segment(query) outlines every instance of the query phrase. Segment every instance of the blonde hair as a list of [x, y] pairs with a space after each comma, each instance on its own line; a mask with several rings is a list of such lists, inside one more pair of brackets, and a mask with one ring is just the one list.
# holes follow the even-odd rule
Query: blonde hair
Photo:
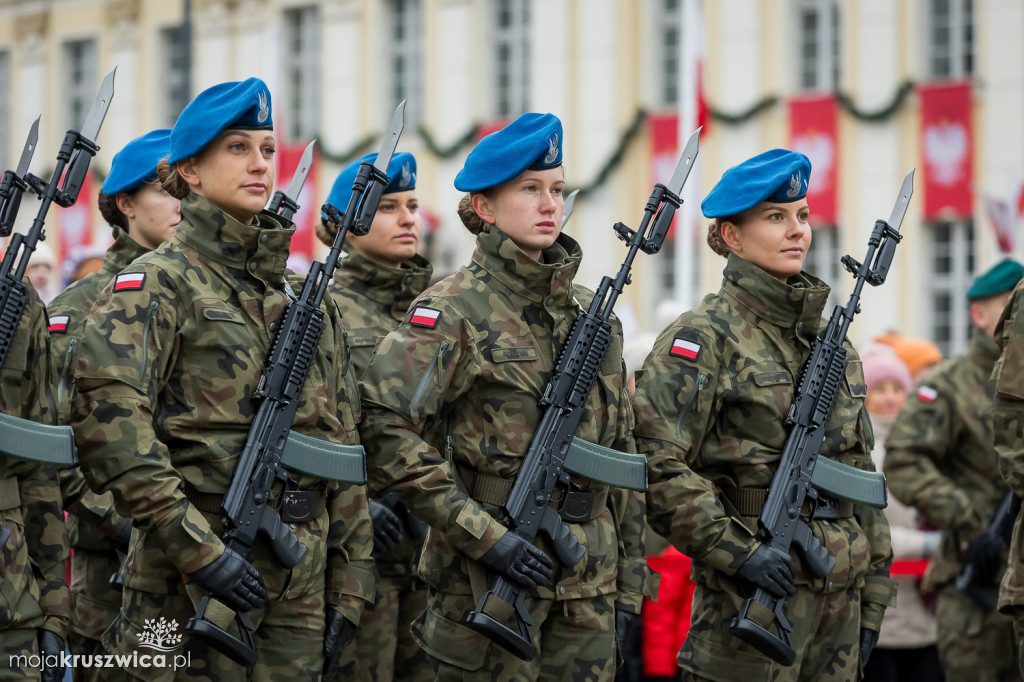
[[165, 157], [158, 162], [157, 173], [157, 177], [163, 190], [173, 197], [180, 200], [184, 199], [191, 193], [191, 189], [189, 185], [180, 175], [176, 167], [169, 166]]
[[458, 206], [458, 214], [460, 219], [469, 232], [474, 235], [479, 235], [489, 224], [478, 215], [472, 204], [472, 198], [473, 194], [482, 194], [489, 199], [488, 189], [481, 192], [467, 193], [461, 199]]
[[718, 255], [728, 258], [731, 252], [721, 234], [721, 224], [727, 220], [733, 221], [728, 218], [716, 218], [713, 222], [708, 225], [708, 230], [706, 240], [710, 248]]

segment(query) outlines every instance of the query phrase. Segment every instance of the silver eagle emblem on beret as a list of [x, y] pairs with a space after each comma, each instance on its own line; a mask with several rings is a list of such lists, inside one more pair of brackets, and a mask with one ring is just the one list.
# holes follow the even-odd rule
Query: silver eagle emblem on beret
[[786, 192], [786, 196], [790, 198], [796, 198], [800, 193], [803, 185], [801, 173], [797, 172], [790, 177], [789, 184], [789, 188]]
[[559, 149], [558, 146], [558, 135], [556, 132], [548, 141], [549, 149], [547, 154], [544, 158], [544, 164], [549, 165], [554, 163], [558, 156]]
[[400, 171], [401, 175], [399, 183], [399, 187], [408, 187], [412, 183], [415, 178], [411, 171], [409, 162], [405, 162], [402, 166]]
[[258, 115], [257, 117], [258, 123], [262, 124], [266, 122], [270, 114], [267, 91], [260, 91], [258, 94]]

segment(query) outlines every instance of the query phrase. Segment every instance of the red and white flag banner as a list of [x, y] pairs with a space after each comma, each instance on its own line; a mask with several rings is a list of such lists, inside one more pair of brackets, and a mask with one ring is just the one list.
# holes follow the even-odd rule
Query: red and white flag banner
[[[297, 200], [299, 207], [292, 219], [296, 226], [296, 231], [291, 240], [288, 267], [300, 273], [307, 273], [314, 258], [316, 238], [315, 227], [320, 218], [320, 207], [322, 203], [317, 186], [318, 154], [315, 147], [307, 177]], [[278, 146], [277, 159], [277, 180], [275, 190], [286, 191], [298, 166], [302, 155], [308, 142], [300, 142], [293, 145], [282, 144]]]
[[790, 147], [795, 151], [805, 154], [811, 161], [812, 170], [807, 197], [811, 221], [813, 225], [829, 226], [837, 224], [838, 184], [838, 140], [837, 129], [838, 107], [834, 96], [793, 99], [789, 101]]
[[918, 87], [921, 106], [921, 149], [923, 173], [923, 216], [925, 220], [970, 217], [973, 213], [971, 184], [972, 178], [973, 138], [971, 112], [971, 87], [969, 82]]

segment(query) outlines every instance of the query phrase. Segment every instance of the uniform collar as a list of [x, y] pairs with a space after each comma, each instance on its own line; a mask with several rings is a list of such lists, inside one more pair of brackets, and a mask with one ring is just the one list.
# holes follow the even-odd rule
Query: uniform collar
[[731, 253], [724, 271], [723, 291], [755, 314], [781, 327], [799, 327], [812, 335], [816, 335], [830, 288], [822, 281], [805, 272], [790, 278], [788, 282], [784, 283], [773, 277], [756, 265]]
[[215, 262], [244, 270], [262, 281], [280, 283], [283, 279], [292, 235], [296, 231], [293, 223], [269, 211], [262, 211], [258, 216], [259, 225], [245, 225], [220, 210], [203, 197], [193, 193], [181, 201], [181, 221], [174, 236]]
[[577, 242], [563, 233], [558, 236], [554, 245], [543, 251], [543, 264], [533, 260], [497, 227], [489, 226], [477, 236], [477, 247], [473, 256], [473, 261], [504, 285], [530, 301], [537, 303], [550, 299], [550, 303], [570, 303], [572, 294], [571, 284], [582, 258], [582, 252]]
[[114, 241], [107, 250], [101, 269], [109, 279], [129, 265], [132, 261], [150, 251], [131, 238], [126, 230], [118, 228]]
[[412, 302], [427, 286], [432, 273], [432, 266], [425, 258], [417, 254], [403, 263], [401, 267], [395, 268], [375, 262], [356, 252], [350, 252], [342, 261], [336, 275], [343, 285], [376, 302], [390, 307], [402, 317]]
[[969, 343], [967, 354], [971, 361], [983, 368], [986, 372], [990, 372], [994, 367], [1000, 355], [1000, 349], [995, 340], [986, 334], [983, 330], [973, 327]]

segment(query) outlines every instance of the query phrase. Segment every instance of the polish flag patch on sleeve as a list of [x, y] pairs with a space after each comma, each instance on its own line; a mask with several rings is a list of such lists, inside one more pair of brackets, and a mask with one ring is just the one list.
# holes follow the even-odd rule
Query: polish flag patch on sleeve
[[55, 316], [49, 318], [48, 329], [49, 333], [62, 333], [66, 332], [69, 321], [69, 316], [65, 315]]
[[928, 403], [934, 402], [938, 396], [938, 392], [932, 387], [922, 385], [918, 389], [917, 394], [917, 398]]
[[145, 279], [145, 273], [127, 273], [116, 276], [113, 288], [114, 292], [141, 290]]
[[417, 307], [414, 312], [410, 320], [411, 324], [424, 327], [433, 328], [435, 327], [441, 314], [440, 311], [424, 307]]
[[697, 359], [701, 349], [701, 345], [697, 343], [681, 338], [675, 338], [673, 344], [669, 351], [670, 355], [681, 357], [691, 360]]

